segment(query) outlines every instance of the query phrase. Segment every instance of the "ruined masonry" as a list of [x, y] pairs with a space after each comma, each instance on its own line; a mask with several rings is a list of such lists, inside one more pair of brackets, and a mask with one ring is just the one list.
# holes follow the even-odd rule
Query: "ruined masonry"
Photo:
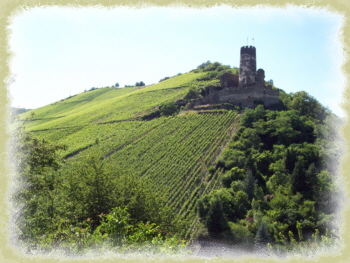
[[242, 46], [240, 53], [240, 76], [228, 73], [224, 73], [220, 78], [220, 82], [221, 86], [219, 90], [217, 87], [210, 87], [209, 92], [206, 96], [200, 99], [195, 102], [196, 105], [212, 104], [229, 103], [244, 107], [245, 108], [254, 108], [258, 103], [262, 103], [266, 106], [270, 106], [279, 103], [279, 91], [272, 89], [272, 84], [265, 84], [265, 73], [263, 69], [256, 70], [256, 48], [253, 46]]

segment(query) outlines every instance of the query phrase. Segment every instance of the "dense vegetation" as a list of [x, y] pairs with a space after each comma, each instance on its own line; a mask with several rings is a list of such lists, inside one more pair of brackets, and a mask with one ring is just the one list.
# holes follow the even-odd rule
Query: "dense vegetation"
[[224, 152], [217, 164], [217, 168], [222, 167], [227, 171], [221, 178], [222, 184], [221, 188], [201, 197], [198, 202], [198, 211], [208, 235], [214, 238], [225, 239], [250, 247], [254, 245], [259, 247], [268, 244], [278, 250], [283, 249], [300, 249], [300, 245], [311, 248], [310, 243], [322, 239], [328, 245], [333, 241], [336, 233], [332, 222], [337, 205], [334, 197], [336, 190], [332, 168], [328, 164], [335, 155], [334, 148], [331, 144], [332, 133], [336, 133], [331, 120], [334, 116], [311, 96], [304, 92], [298, 92], [294, 94], [286, 94], [281, 91], [281, 97], [285, 107], [285, 111], [276, 111], [266, 110], [261, 104], [254, 109], [246, 109], [242, 118], [240, 125], [228, 147]]
[[70, 166], [69, 170], [64, 173], [60, 170], [63, 164], [58, 155], [58, 150], [65, 150], [65, 146], [49, 143], [45, 140], [39, 140], [21, 132], [17, 132], [17, 136], [21, 136], [15, 156], [18, 166], [17, 172], [22, 176], [17, 179], [18, 187], [16, 193], [13, 197], [14, 201], [24, 205], [16, 219], [18, 239], [30, 249], [51, 249], [55, 246], [77, 251], [94, 246], [121, 246], [126, 250], [130, 250], [136, 245], [145, 245], [154, 249], [160, 244], [162, 248], [171, 247], [176, 250], [184, 244], [174, 233], [178, 232], [179, 225], [175, 225], [174, 212], [168, 209], [165, 205], [166, 200], [153, 191], [153, 185], [149, 180], [130, 174], [124, 174], [118, 170], [112, 170], [101, 158], [101, 154], [90, 150], [79, 162]]
[[207, 61], [188, 73], [163, 78], [159, 83], [147, 86], [142, 82], [133, 87], [121, 88], [112, 87], [93, 89], [21, 115], [17, 123], [24, 122], [25, 132], [20, 127], [16, 134], [17, 138], [15, 156], [18, 166], [18, 187], [14, 199], [22, 212], [16, 218], [18, 238], [30, 249], [50, 249], [56, 246], [78, 251], [93, 247], [107, 247], [125, 251], [148, 248], [158, 252], [176, 251], [195, 238], [207, 237], [226, 240], [234, 243], [263, 245], [268, 243], [275, 247], [288, 248], [322, 238], [326, 242], [332, 242], [334, 235], [330, 223], [334, 215], [334, 205], [331, 201], [335, 188], [333, 180], [335, 171], [326, 164], [335, 156], [330, 135], [334, 116], [305, 91], [292, 94], [280, 93], [281, 103], [278, 111], [269, 110], [260, 105], [254, 109], [245, 109], [243, 116], [241, 111], [224, 109], [189, 111], [175, 103], [179, 100], [191, 103], [195, 99], [205, 95], [209, 87], [220, 87], [220, 75], [226, 72], [237, 74], [239, 69]]

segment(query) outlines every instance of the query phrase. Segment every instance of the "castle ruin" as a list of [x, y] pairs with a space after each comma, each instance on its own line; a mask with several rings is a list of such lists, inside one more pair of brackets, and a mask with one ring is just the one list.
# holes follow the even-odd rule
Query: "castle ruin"
[[265, 73], [263, 69], [256, 70], [256, 48], [253, 46], [242, 46], [240, 52], [240, 74], [236, 75], [229, 73], [222, 74], [220, 78], [220, 88], [214, 87], [209, 87], [209, 91], [207, 95], [200, 99], [196, 100], [195, 105], [197, 106], [207, 104], [217, 104], [228, 103], [240, 106], [244, 108], [252, 108], [259, 104], [264, 104], [266, 107], [279, 103], [279, 91], [272, 88], [272, 84], [265, 84]]

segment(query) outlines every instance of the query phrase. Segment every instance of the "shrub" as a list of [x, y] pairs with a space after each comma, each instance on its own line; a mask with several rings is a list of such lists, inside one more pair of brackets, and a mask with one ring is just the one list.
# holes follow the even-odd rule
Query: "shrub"
[[160, 107], [160, 116], [170, 116], [176, 113], [177, 113], [178, 109], [177, 105], [173, 102], [169, 102], [164, 104]]

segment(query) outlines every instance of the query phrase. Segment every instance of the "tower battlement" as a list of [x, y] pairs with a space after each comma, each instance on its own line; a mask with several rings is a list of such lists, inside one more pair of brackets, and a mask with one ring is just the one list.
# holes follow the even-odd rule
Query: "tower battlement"
[[248, 54], [252, 56], [256, 56], [256, 48], [253, 46], [244, 46], [242, 47], [241, 48], [241, 55], [244, 54]]

